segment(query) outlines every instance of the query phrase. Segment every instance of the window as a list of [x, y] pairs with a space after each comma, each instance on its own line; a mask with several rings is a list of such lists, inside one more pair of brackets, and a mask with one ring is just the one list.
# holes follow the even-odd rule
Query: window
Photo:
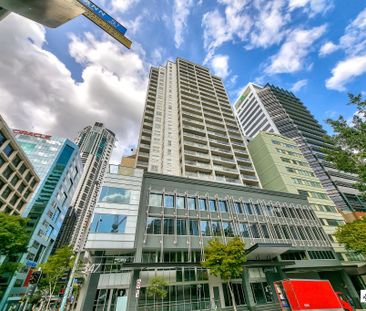
[[10, 157], [10, 156], [13, 152], [14, 151], [13, 147], [9, 144], [4, 148], [3, 152], [8, 156], [6, 157]]
[[16, 185], [19, 180], [19, 178], [16, 174], [11, 181], [11, 183], [14, 187]]
[[160, 218], [148, 217], [147, 222], [147, 233], [150, 234], [161, 234], [161, 220]]
[[273, 225], [274, 231], [275, 234], [277, 239], [283, 239], [283, 236], [281, 231], [279, 225]]
[[209, 200], [209, 208], [211, 212], [215, 212], [217, 211], [216, 202], [215, 200]]
[[149, 197], [149, 205], [152, 206], [157, 206], [161, 207], [162, 205], [162, 194], [159, 194], [151, 193]]
[[164, 206], [167, 208], [174, 208], [174, 196], [172, 195], [165, 195], [164, 202]]
[[174, 234], [174, 219], [170, 218], [165, 218], [164, 221], [164, 234]]
[[297, 230], [296, 227], [292, 226], [290, 226], [290, 230], [292, 235], [295, 240], [299, 240], [299, 235]]
[[123, 215], [102, 214], [96, 213], [94, 216], [93, 223], [92, 221], [90, 232], [93, 233], [124, 233], [126, 224], [127, 216]]
[[253, 238], [260, 238], [259, 230], [258, 229], [258, 225], [256, 224], [251, 224], [250, 226]]
[[103, 185], [99, 199], [99, 202], [111, 203], [118, 204], [125, 204], [130, 202], [131, 191], [121, 188], [104, 186]]
[[177, 219], [177, 235], [187, 235], [186, 222], [186, 220], [184, 219]]
[[191, 210], [195, 210], [197, 209], [196, 204], [196, 199], [194, 198], [188, 198], [188, 209]]
[[205, 211], [207, 210], [206, 203], [206, 199], [201, 199], [203, 198], [199, 199], [199, 208], [201, 211]]
[[221, 212], [226, 212], [226, 213], [228, 212], [227, 205], [226, 201], [220, 200], [219, 203], [219, 208]]
[[265, 224], [261, 224], [261, 228], [264, 236], [266, 238], [270, 238], [269, 232], [267, 226]]
[[246, 214], [253, 215], [253, 211], [250, 203], [244, 203], [244, 210]]
[[16, 155], [13, 160], [12, 162], [15, 167], [19, 166], [18, 165], [21, 161], [18, 155]]
[[57, 221], [60, 214], [61, 214], [61, 210], [58, 208], [57, 208], [52, 218], [53, 221]]
[[233, 237], [234, 235], [232, 224], [231, 222], [223, 222], [223, 230], [226, 237]]
[[3, 133], [0, 131], [0, 147], [6, 140], [6, 139]]
[[11, 189], [8, 187], [6, 187], [2, 194], [2, 196], [4, 199], [8, 199], [7, 198], [11, 192]]
[[243, 213], [242, 208], [240, 202], [234, 202], [234, 204], [235, 210], [237, 214], [241, 214]]
[[184, 209], [185, 207], [185, 197], [181, 196], [177, 196], [177, 209]]
[[286, 239], [290, 239], [291, 238], [289, 233], [288, 228], [287, 226], [283, 225], [282, 228], [282, 230]]
[[197, 236], [199, 235], [198, 221], [196, 220], [191, 220], [190, 219], [189, 224], [190, 235]]
[[250, 237], [248, 225], [247, 223], [242, 223], [241, 222], [240, 227], [241, 232], [240, 232], [244, 238], [248, 238]]
[[254, 204], [254, 208], [256, 212], [257, 215], [262, 215], [262, 213], [261, 208], [259, 204]]
[[221, 233], [221, 223], [218, 221], [212, 221], [212, 231], [214, 236], [219, 236], [223, 235]]
[[4, 170], [2, 174], [6, 179], [10, 179], [9, 178], [13, 172], [11, 168], [9, 167], [11, 166], [7, 166], [5, 170]]
[[201, 235], [204, 236], [211, 236], [210, 230], [210, 226], [209, 221], [200, 221], [200, 225]]

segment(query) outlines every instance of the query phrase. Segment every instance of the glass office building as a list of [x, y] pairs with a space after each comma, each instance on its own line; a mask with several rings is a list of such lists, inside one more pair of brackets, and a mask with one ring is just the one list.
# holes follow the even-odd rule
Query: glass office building
[[24, 268], [13, 276], [2, 301], [2, 306], [7, 305], [5, 309], [10, 308], [13, 302], [17, 303], [26, 292], [27, 288], [23, 287], [23, 283], [30, 268], [34, 267], [41, 263], [45, 262], [50, 254], [64, 219], [66, 212], [79, 180], [82, 170], [82, 166], [78, 147], [74, 143], [67, 139], [59, 137], [17, 130], [14, 131], [16, 139], [30, 160], [41, 180], [30, 202], [23, 212], [23, 216], [29, 218], [29, 228], [31, 235], [28, 245], [28, 250], [22, 257], [20, 262], [24, 265]]

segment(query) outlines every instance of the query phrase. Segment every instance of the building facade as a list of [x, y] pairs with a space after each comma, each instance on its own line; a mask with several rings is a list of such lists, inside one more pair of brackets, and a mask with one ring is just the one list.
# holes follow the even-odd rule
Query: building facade
[[[92, 271], [81, 310], [100, 310], [109, 311], [119, 304], [124, 305], [126, 310], [211, 310], [215, 308], [225, 310], [232, 310], [232, 303], [226, 283], [220, 279], [212, 276], [199, 264], [205, 257], [204, 248], [209, 240], [216, 237], [224, 242], [237, 235], [245, 242], [248, 260], [243, 269], [243, 277], [233, 281], [235, 300], [240, 310], [276, 310], [280, 308], [272, 286], [274, 281], [285, 278], [303, 278], [330, 279], [334, 288], [347, 294], [357, 300], [358, 296], [348, 276], [344, 271], [319, 220], [303, 195], [272, 191], [237, 185], [192, 179], [182, 177], [145, 172], [143, 177], [140, 200], [136, 200], [130, 224], [137, 227], [127, 232], [129, 217], [123, 218], [131, 209], [128, 205], [121, 205], [121, 211], [116, 205], [103, 203], [94, 217], [86, 246], [91, 251]], [[163, 299], [155, 299], [147, 295], [147, 287], [149, 280], [156, 276], [164, 277], [168, 284], [168, 296]], [[106, 227], [100, 224], [101, 215], [115, 210], [118, 216], [105, 223]], [[132, 184], [140, 188], [141, 178], [137, 184], [124, 177], [127, 183], [118, 182], [118, 185], [131, 188]], [[124, 223], [121, 234], [112, 228], [115, 223]]]
[[12, 215], [21, 215], [35, 190], [40, 180], [32, 164], [22, 149], [16, 141], [11, 129], [7, 125], [2, 117], [0, 115], [0, 211]]
[[142, 182], [143, 170], [125, 166], [109, 165], [96, 206], [85, 247], [87, 253], [86, 258], [90, 263], [90, 275], [81, 292], [81, 296], [78, 302], [78, 310], [116, 310], [118, 301], [127, 299], [126, 291], [131, 285], [132, 272], [127, 272], [119, 269], [121, 265], [127, 262], [132, 262], [136, 251], [135, 246], [135, 242]]
[[242, 95], [238, 99], [235, 104], [235, 109], [238, 120], [243, 132], [246, 136], [253, 137], [260, 131], [266, 131], [278, 133], [291, 138], [295, 140], [298, 145], [328, 194], [339, 209], [346, 211], [365, 211], [366, 207], [366, 203], [361, 197], [358, 190], [352, 185], [358, 180], [357, 176], [337, 170], [329, 163], [324, 160], [324, 148], [333, 148], [325, 139], [327, 134], [318, 122], [301, 101], [290, 92], [272, 85], [268, 84], [263, 87], [250, 83], [244, 90]]
[[14, 130], [16, 140], [32, 163], [41, 181], [36, 190], [31, 200], [23, 212], [23, 216], [29, 218], [29, 229], [31, 234], [27, 252], [22, 255], [20, 262], [25, 267], [13, 276], [2, 300], [0, 309], [5, 310], [11, 307], [13, 303], [17, 304], [27, 290], [23, 285], [29, 270], [46, 261], [51, 252], [63, 222], [68, 207], [74, 194], [82, 172], [82, 166], [78, 146], [69, 140], [64, 138], [17, 130]]
[[166, 65], [151, 69], [145, 108], [143, 117], [137, 154], [137, 167], [148, 171], [191, 178], [224, 182], [258, 187], [259, 183], [248, 152], [244, 138], [240, 132], [221, 79], [211, 74], [208, 69], [178, 57], [175, 63], [168, 61]]
[[102, 123], [97, 122], [92, 126], [87, 126], [78, 135], [76, 142], [80, 149], [81, 160], [84, 166], [84, 170], [79, 184], [72, 202], [71, 207], [75, 211], [69, 211], [70, 218], [68, 224], [73, 226], [71, 232], [70, 228], [65, 228], [63, 236], [60, 238], [60, 242], [64, 243], [67, 241], [77, 250], [82, 249], [86, 233], [90, 223], [96, 200], [100, 190], [100, 186], [103, 180], [106, 169], [114, 146], [115, 138], [115, 134], [104, 126]]

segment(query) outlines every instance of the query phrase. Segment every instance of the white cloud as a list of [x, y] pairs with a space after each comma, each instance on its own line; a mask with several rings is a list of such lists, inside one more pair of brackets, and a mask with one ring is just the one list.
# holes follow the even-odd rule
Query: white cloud
[[110, 3], [114, 12], [120, 12], [122, 13], [127, 11], [140, 1], [138, 0], [111, 0], [111, 2]]
[[339, 47], [332, 42], [329, 41], [325, 43], [321, 46], [319, 53], [320, 56], [324, 56], [330, 54], [339, 49]]
[[43, 48], [45, 42], [45, 28], [17, 15], [13, 14], [0, 23], [0, 36], [1, 56], [4, 61], [0, 62], [0, 110], [12, 127], [24, 129], [66, 137], [72, 139], [76, 137], [77, 132], [85, 126], [99, 121], [116, 133], [118, 141], [117, 146], [118, 154], [114, 153], [114, 161], [118, 161], [123, 151], [128, 149], [130, 145], [136, 144], [145, 97], [147, 81], [147, 69], [144, 65], [140, 54], [135, 51], [126, 51], [118, 44], [114, 42], [97, 40], [93, 35], [88, 34], [83, 38], [72, 36], [69, 47], [70, 55], [83, 66], [81, 82], [77, 82], [73, 79], [69, 70], [56, 56]]
[[175, 32], [174, 39], [176, 48], [179, 48], [183, 42], [183, 33], [186, 27], [187, 19], [190, 13], [190, 10], [193, 4], [193, 0], [175, 0], [174, 2], [173, 15], [174, 26]]
[[332, 70], [332, 76], [326, 80], [326, 86], [328, 89], [332, 89], [340, 91], [346, 91], [345, 85], [350, 82], [354, 78], [363, 74], [366, 72], [366, 8], [358, 14], [358, 15], [346, 28], [343, 36], [339, 40], [338, 48], [343, 50], [347, 56], [343, 60], [338, 62]]
[[341, 91], [346, 91], [345, 85], [351, 81], [352, 79], [365, 73], [366, 71], [366, 55], [362, 56], [354, 56], [346, 59], [337, 63], [337, 64], [332, 70], [332, 77], [326, 80], [326, 88]]
[[289, 7], [290, 11], [300, 8], [302, 8], [306, 14], [307, 13], [310, 17], [312, 17], [320, 13], [324, 14], [332, 8], [333, 8], [334, 4], [333, 5], [333, 0], [290, 0], [289, 3]]
[[304, 64], [306, 57], [309, 53], [315, 41], [322, 36], [326, 29], [326, 25], [323, 25], [306, 30], [302, 29], [296, 29], [291, 32], [281, 47], [278, 53], [270, 58], [270, 65], [264, 71], [269, 74], [288, 73], [296, 72], [304, 68]]
[[302, 80], [300, 80], [293, 84], [293, 85], [290, 90], [293, 92], [297, 92], [299, 91], [307, 85], [308, 81], [309, 80], [304, 79]]
[[212, 59], [211, 61], [211, 65], [213, 69], [215, 75], [216, 75], [224, 79], [229, 75], [229, 56], [227, 55], [215, 55]]

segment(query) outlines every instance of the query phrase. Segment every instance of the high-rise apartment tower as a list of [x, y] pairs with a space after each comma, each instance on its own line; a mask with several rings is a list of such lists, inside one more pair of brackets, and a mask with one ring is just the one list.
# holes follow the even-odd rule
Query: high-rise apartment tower
[[357, 176], [337, 170], [332, 164], [325, 161], [324, 148], [333, 148], [325, 139], [326, 132], [302, 102], [291, 92], [268, 84], [263, 87], [250, 83], [244, 90], [242, 94], [237, 100], [235, 104], [236, 115], [244, 134], [249, 137], [254, 137], [259, 131], [266, 131], [278, 133], [288, 137], [294, 139], [329, 195], [337, 207], [345, 211], [353, 210], [360, 211], [366, 211], [366, 203], [360, 196], [358, 191], [353, 185], [357, 180]]
[[212, 75], [207, 68], [201, 66], [177, 57], [176, 63], [168, 61], [166, 65], [151, 69], [145, 108], [141, 129], [137, 158], [137, 167], [153, 172], [192, 178], [247, 185], [257, 187], [259, 182], [246, 147], [246, 143], [235, 118], [224, 87], [221, 78]]
[[71, 205], [75, 209], [76, 215], [76, 222], [71, 239], [71, 243], [76, 251], [82, 246], [84, 234], [88, 228], [100, 188], [111, 154], [115, 140], [115, 134], [104, 126], [102, 123], [97, 122], [92, 126], [86, 126], [78, 135], [76, 142], [80, 149], [81, 159], [84, 166], [84, 171]]

